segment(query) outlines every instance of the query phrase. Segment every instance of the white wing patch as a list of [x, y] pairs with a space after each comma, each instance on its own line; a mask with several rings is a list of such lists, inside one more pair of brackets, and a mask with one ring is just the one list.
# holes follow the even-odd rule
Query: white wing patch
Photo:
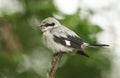
[[70, 41], [66, 40], [65, 41], [65, 42], [67, 46], [71, 46], [71, 45]]

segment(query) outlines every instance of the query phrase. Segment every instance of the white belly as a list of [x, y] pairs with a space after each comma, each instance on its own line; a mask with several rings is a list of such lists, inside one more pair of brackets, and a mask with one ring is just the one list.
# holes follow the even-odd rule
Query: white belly
[[54, 42], [53, 35], [52, 36], [50, 32], [44, 32], [43, 35], [45, 43], [49, 49], [51, 49], [54, 53], [58, 52], [62, 52], [60, 51], [65, 52], [69, 52], [73, 51], [73, 48], [69, 48], [61, 44]]

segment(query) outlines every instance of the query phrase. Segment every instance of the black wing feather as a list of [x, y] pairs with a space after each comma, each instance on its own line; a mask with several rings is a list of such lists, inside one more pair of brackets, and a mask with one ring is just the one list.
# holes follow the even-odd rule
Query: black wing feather
[[[58, 37], [54, 35], [54, 41], [63, 45], [66, 46], [78, 49], [80, 49], [82, 44], [83, 44], [83, 40], [78, 37], [74, 36], [67, 35], [67, 37]], [[70, 41], [71, 46], [70, 44], [70, 46], [66, 45], [65, 39], [66, 40]]]
[[[77, 49], [77, 52], [76, 53], [84, 56], [89, 57], [83, 50], [81, 47], [82, 43], [83, 45], [83, 40], [78, 37], [74, 36], [67, 35], [66, 39], [65, 37], [58, 37], [54, 35], [54, 41], [68, 47], [71, 47]], [[70, 46], [66, 45], [65, 39], [66, 40], [70, 41], [71, 46], [70, 44]]]

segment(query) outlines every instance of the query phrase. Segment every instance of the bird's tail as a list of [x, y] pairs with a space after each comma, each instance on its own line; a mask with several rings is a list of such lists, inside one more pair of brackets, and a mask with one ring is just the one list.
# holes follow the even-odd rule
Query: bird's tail
[[81, 49], [79, 51], [78, 49], [77, 54], [83, 55], [87, 57], [89, 57], [82, 49], [83, 48], [88, 47], [97, 48], [101, 47], [110, 46], [106, 44], [92, 44], [84, 43], [81, 45]]
[[91, 47], [96, 48], [108, 46], [110, 45], [104, 44], [88, 44], [87, 48], [88, 47]]
[[88, 47], [97, 48], [108, 46], [110, 45], [104, 44], [95, 44], [83, 43], [82, 46], [82, 48]]

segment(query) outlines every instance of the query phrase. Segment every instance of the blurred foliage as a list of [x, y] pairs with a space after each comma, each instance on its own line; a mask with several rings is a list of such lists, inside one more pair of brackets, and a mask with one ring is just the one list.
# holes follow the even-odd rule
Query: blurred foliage
[[[16, 12], [16, 13], [9, 15], [8, 16], [5, 12], [0, 19], [0, 78], [39, 78], [43, 77], [41, 76], [33, 70], [32, 69], [21, 73], [19, 73], [17, 68], [19, 63], [23, 57], [22, 58], [22, 54], [24, 54], [28, 55], [33, 52], [37, 49], [37, 51], [39, 47], [39, 52], [43, 53], [42, 52], [41, 49], [48, 52], [42, 43], [41, 36], [41, 32], [34, 27], [35, 23], [34, 23], [37, 18], [38, 22], [47, 17], [52, 16], [55, 14], [60, 14], [65, 18], [59, 21], [61, 22], [61, 23], [69, 28], [73, 30], [85, 41], [91, 43], [97, 43], [96, 36], [97, 33], [103, 30], [98, 26], [92, 25], [87, 21], [87, 19], [84, 20], [80, 18], [79, 11], [72, 15], [69, 15], [63, 14], [60, 12], [59, 12], [58, 8], [54, 5], [52, 0], [17, 0], [24, 5], [21, 5], [24, 7], [24, 11], [21, 13]], [[68, 57], [66, 61], [63, 66], [59, 67], [56, 74], [56, 78], [102, 78], [102, 72], [105, 71], [109, 70], [111, 65], [110, 64], [109, 58], [105, 55], [105, 51], [107, 51], [108, 50], [94, 49], [89, 49], [90, 48], [86, 49], [86, 51], [90, 56], [90, 58], [87, 58], [79, 55], [75, 55], [73, 56], [68, 54], [63, 56], [63, 58], [66, 57]]]

